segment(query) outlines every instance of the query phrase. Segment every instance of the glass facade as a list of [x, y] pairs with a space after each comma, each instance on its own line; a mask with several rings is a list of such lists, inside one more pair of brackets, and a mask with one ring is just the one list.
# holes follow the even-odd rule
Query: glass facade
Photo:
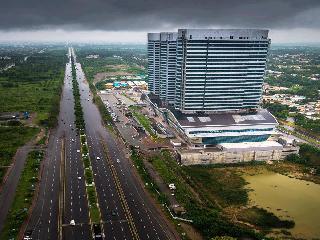
[[229, 129], [225, 130], [209, 130], [211, 131], [204, 130], [190, 131], [189, 134], [194, 134], [211, 133], [227, 133], [231, 132], [236, 133], [244, 132], [248, 132], [265, 131], [273, 131], [273, 128], [267, 128], [263, 129], [249, 129], [233, 130]]
[[[253, 30], [199, 30], [179, 29], [177, 43], [176, 93], [175, 102], [175, 109], [188, 113], [197, 112], [208, 112], [231, 111], [257, 108], [260, 102], [262, 91], [262, 87], [266, 64], [267, 55], [270, 41], [267, 38], [267, 31]], [[247, 34], [251, 37], [243, 36]]]
[[262, 135], [254, 136], [256, 135], [252, 135], [250, 136], [228, 136], [214, 137], [202, 138], [202, 143], [206, 145], [216, 145], [222, 143], [232, 143], [251, 142], [260, 142], [265, 141], [271, 136], [269, 135]]
[[149, 91], [157, 95], [159, 95], [160, 89], [160, 33], [148, 33], [148, 87]]
[[176, 61], [176, 45], [177, 33], [162, 32], [164, 33], [160, 33], [160, 46], [161, 44], [160, 51], [160, 98], [170, 103], [174, 103], [175, 93], [175, 83]]

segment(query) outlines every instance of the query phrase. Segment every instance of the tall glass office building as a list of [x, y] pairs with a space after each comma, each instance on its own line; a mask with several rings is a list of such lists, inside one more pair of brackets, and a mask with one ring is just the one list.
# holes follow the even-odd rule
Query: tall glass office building
[[176, 70], [175, 109], [185, 113], [191, 113], [204, 112], [208, 113], [217, 112], [235, 112], [258, 108], [262, 92], [262, 85], [265, 72], [267, 55], [270, 42], [268, 38], [268, 30], [242, 29], [217, 30], [205, 29], [179, 29], [177, 43]]
[[175, 85], [176, 77], [175, 79], [176, 69], [176, 45], [177, 33], [169, 32], [161, 32], [160, 35], [160, 49], [161, 47], [160, 54], [160, 98], [168, 103], [173, 104], [175, 99]]
[[160, 91], [160, 33], [148, 33], [148, 90], [156, 95], [159, 95]]
[[149, 71], [150, 91], [160, 98], [153, 99], [155, 103], [160, 99], [173, 104], [166, 109], [166, 118], [170, 125], [177, 129], [194, 146], [205, 146], [229, 143], [256, 142], [264, 142], [272, 135], [277, 124], [276, 120], [268, 111], [259, 108], [262, 91], [262, 87], [266, 66], [267, 55], [270, 43], [268, 36], [268, 30], [246, 29], [179, 29], [177, 35], [172, 33], [148, 34]]

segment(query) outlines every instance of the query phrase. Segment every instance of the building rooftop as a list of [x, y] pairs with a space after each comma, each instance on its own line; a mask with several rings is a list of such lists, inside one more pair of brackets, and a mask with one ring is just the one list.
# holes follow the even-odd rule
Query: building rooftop
[[172, 111], [172, 112], [179, 123], [182, 127], [196, 127], [219, 126], [242, 125], [272, 124], [277, 124], [276, 120], [271, 113], [270, 113], [265, 109], [260, 109], [253, 113], [244, 114], [234, 113], [227, 113], [205, 114], [185, 114], [178, 111]]
[[199, 40], [202, 40], [207, 38], [220, 39], [230, 39], [230, 36], [232, 36], [231, 40], [232, 39], [236, 40], [240, 39], [259, 40], [266, 40], [268, 37], [268, 30], [260, 29], [178, 29], [178, 37], [182, 37], [184, 33], [187, 39]]
[[161, 32], [160, 35], [160, 40], [163, 41], [176, 41], [178, 33], [176, 32]]
[[278, 150], [282, 150], [283, 146], [279, 143], [274, 141], [265, 141], [261, 142], [253, 142], [233, 143], [222, 143], [218, 145], [224, 150], [227, 151], [238, 151], [257, 150], [273, 150], [277, 149]]
[[160, 41], [160, 33], [148, 33], [148, 40], [153, 41]]

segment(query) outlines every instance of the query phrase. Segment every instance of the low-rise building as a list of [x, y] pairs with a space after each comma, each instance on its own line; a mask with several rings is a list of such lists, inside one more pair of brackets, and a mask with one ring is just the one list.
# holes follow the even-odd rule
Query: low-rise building
[[180, 163], [184, 165], [203, 164], [232, 163], [254, 161], [273, 161], [282, 160], [291, 154], [298, 154], [299, 150], [299, 146], [286, 142], [278, 142], [280, 133], [275, 130], [278, 123], [274, 117], [266, 109], [260, 109], [255, 112], [244, 114], [231, 113], [215, 114], [184, 114], [165, 108], [157, 107], [161, 104], [148, 96], [146, 98], [150, 103], [157, 115], [163, 117], [175, 131], [176, 135], [179, 135], [181, 139], [186, 142], [180, 147], [173, 145], [174, 139], [171, 143], [176, 151], [180, 159]]
[[247, 114], [226, 113], [220, 114], [204, 114], [200, 115], [194, 114], [182, 114], [181, 112], [167, 111], [167, 115], [170, 126], [171, 125], [189, 142], [192, 147], [202, 147], [215, 146], [222, 143], [232, 143], [255, 142], [260, 142], [265, 141], [273, 134], [275, 134], [275, 128], [278, 123], [274, 117], [265, 109], [260, 109], [255, 112]]
[[106, 89], [112, 89], [113, 87], [113, 83], [106, 83], [105, 86]]

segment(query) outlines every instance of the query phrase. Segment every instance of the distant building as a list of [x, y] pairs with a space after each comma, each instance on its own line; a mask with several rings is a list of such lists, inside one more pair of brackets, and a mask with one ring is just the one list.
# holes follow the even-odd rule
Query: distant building
[[125, 88], [129, 86], [127, 82], [123, 81], [119, 82], [120, 81], [116, 81], [114, 82], [113, 83], [113, 87], [118, 88], [122, 87]]
[[159, 95], [160, 89], [160, 33], [148, 33], [148, 84], [148, 90], [156, 95]]
[[95, 59], [99, 58], [99, 55], [89, 55], [85, 57], [88, 59]]
[[113, 83], [106, 83], [105, 86], [106, 89], [112, 89], [113, 87]]

